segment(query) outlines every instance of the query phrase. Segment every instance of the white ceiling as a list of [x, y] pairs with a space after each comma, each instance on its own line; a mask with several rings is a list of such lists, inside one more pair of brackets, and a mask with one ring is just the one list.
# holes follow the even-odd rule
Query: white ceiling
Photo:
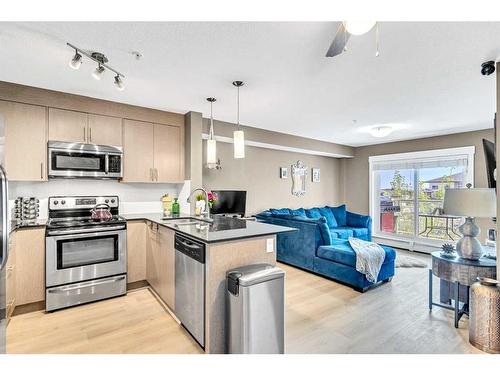
[[[355, 146], [459, 132], [477, 129], [491, 128], [495, 107], [495, 76], [484, 77], [480, 75], [480, 63], [498, 57], [500, 50], [500, 23], [380, 23], [380, 57], [375, 57], [374, 32], [350, 39], [347, 52], [335, 58], [324, 58], [325, 54], [338, 26], [338, 22], [278, 23], [251, 22], [247, 23], [153, 23], [147, 22], [73, 23], [4, 23], [0, 24], [0, 80], [12, 82], [182, 113], [193, 110], [209, 116], [209, 106], [204, 98], [215, 95], [214, 118], [234, 122], [236, 118], [236, 90], [230, 83], [238, 78], [247, 84], [241, 89], [241, 124]], [[126, 91], [120, 92], [115, 89], [110, 72], [99, 82], [89, 76], [95, 65], [86, 59], [79, 71], [69, 69], [68, 62], [74, 52], [65, 43], [70, 42], [84, 49], [95, 50], [105, 53], [110, 58], [110, 65], [125, 74]], [[387, 138], [379, 139], [361, 131], [368, 126], [388, 123], [397, 124], [397, 130]], [[139, 50], [145, 57], [137, 62], [129, 52]]]

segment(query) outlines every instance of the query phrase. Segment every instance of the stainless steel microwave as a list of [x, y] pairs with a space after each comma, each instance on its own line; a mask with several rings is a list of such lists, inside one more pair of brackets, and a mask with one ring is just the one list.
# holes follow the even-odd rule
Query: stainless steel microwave
[[121, 147], [110, 146], [81, 143], [76, 143], [53, 141], [48, 141], [48, 178], [86, 178], [109, 179], [118, 179], [122, 177], [122, 169], [123, 151]]

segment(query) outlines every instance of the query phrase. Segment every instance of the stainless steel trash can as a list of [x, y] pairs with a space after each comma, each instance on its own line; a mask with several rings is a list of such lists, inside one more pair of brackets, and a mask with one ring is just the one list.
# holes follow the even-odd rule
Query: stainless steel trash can
[[227, 305], [228, 309], [227, 314], [228, 352], [235, 354], [279, 354], [284, 353], [284, 280], [285, 272], [279, 268], [268, 264], [256, 264], [232, 270], [227, 273]]

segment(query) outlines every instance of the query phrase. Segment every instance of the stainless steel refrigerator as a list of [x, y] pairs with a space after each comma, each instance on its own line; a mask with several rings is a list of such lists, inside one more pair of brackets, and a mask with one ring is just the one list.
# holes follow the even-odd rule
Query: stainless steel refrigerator
[[8, 257], [8, 236], [9, 232], [7, 214], [8, 206], [7, 183], [6, 175], [4, 170], [0, 165], [0, 242], [1, 240], [0, 247], [0, 354], [6, 353], [6, 316], [7, 312], [6, 307], [6, 265]]

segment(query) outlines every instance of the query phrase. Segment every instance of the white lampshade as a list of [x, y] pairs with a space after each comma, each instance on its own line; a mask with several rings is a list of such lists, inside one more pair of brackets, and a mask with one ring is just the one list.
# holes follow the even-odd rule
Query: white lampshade
[[472, 188], [470, 189], [464, 188], [462, 189], [446, 189], [444, 199], [443, 208], [444, 214], [466, 217], [481, 217], [485, 218], [490, 217], [496, 217], [496, 198], [495, 189], [483, 188]]
[[208, 139], [207, 142], [207, 164], [213, 164], [217, 163], [216, 150], [216, 141], [213, 139]]
[[234, 158], [245, 158], [245, 146], [244, 135], [244, 131], [240, 130], [237, 130], [233, 132], [234, 136], [233, 140], [234, 144]]

